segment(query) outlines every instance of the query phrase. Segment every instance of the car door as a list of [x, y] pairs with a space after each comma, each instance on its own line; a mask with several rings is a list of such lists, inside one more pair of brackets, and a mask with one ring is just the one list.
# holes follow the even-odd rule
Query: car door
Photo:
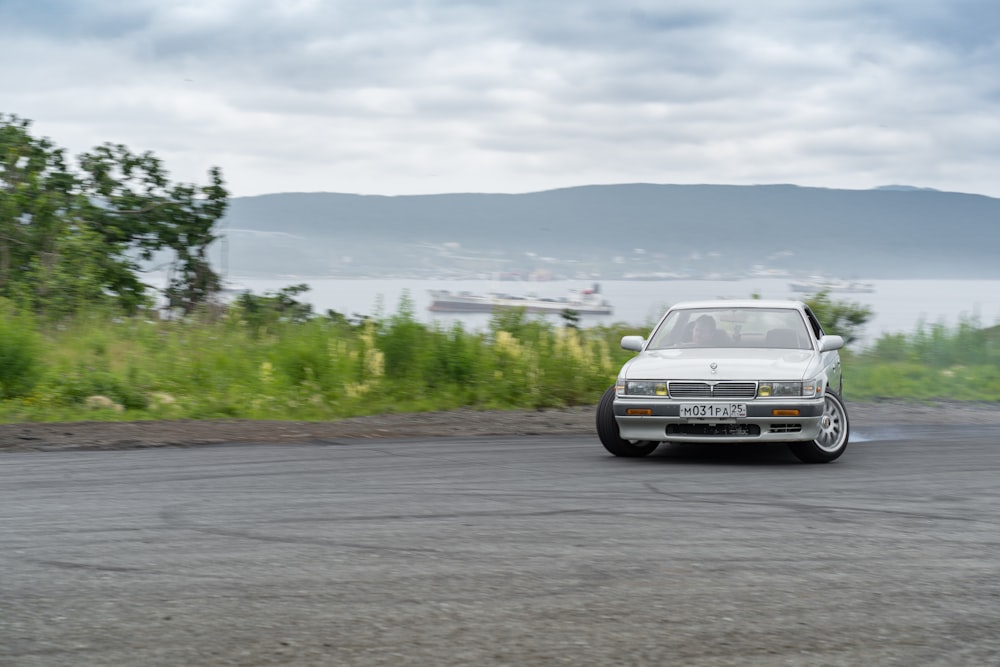
[[[821, 352], [821, 363], [827, 376], [827, 386], [836, 390], [838, 394], [842, 394], [842, 383], [843, 385], [842, 368], [838, 349], [833, 351]], [[814, 338], [814, 347], [818, 350], [818, 342], [825, 334], [821, 324], [809, 307], [807, 305], [804, 310], [809, 324], [809, 329]]]

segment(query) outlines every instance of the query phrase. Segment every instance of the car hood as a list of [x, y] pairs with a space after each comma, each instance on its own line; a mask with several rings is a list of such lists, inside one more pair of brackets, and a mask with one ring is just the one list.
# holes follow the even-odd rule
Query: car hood
[[[672, 349], [642, 352], [626, 364], [621, 373], [627, 379], [672, 380], [736, 380], [740, 381], [761, 380], [799, 380], [806, 379], [819, 370], [818, 354], [811, 350], [795, 350], [710, 348], [712, 349]], [[714, 372], [711, 364], [715, 364]]]

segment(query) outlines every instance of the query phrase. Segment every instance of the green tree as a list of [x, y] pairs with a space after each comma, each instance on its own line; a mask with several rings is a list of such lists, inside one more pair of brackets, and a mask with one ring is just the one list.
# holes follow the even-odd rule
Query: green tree
[[33, 138], [28, 121], [12, 115], [0, 115], [0, 294], [29, 302], [38, 312], [60, 312], [72, 304], [104, 299], [110, 294], [116, 304], [130, 313], [150, 302], [139, 262], [151, 260], [158, 251], [170, 253], [170, 278], [165, 293], [170, 306], [188, 313], [212, 298], [219, 291], [221, 280], [208, 261], [207, 249], [217, 238], [214, 228], [226, 210], [228, 197], [219, 168], [211, 168], [208, 186], [171, 183], [161, 161], [150, 152], [135, 154], [123, 145], [107, 143], [79, 156], [76, 169], [70, 167], [63, 150], [54, 146], [50, 140]]
[[114, 305], [116, 299], [107, 292], [104, 278], [107, 259], [100, 236], [84, 222], [63, 226], [49, 253], [31, 259], [25, 282], [33, 286], [33, 291], [27, 301], [33, 305], [33, 310], [44, 316], [58, 318], [70, 315], [83, 308], [98, 305]]
[[30, 123], [17, 117], [0, 114], [0, 296], [13, 296], [19, 293], [28, 276], [36, 280], [38, 272], [50, 270], [57, 264], [59, 239], [64, 235], [67, 213], [73, 208], [74, 178], [68, 170], [64, 152], [46, 139], [35, 139], [29, 134]]
[[577, 329], [579, 328], [580, 318], [580, 314], [578, 311], [567, 308], [560, 311], [560, 316], [566, 327]]
[[170, 183], [161, 161], [150, 152], [135, 154], [124, 145], [107, 143], [80, 157], [81, 183], [85, 204], [85, 217], [92, 222], [113, 254], [112, 270], [106, 276], [130, 308], [135, 305], [143, 288], [139, 280], [134, 253], [147, 262], [160, 250], [169, 250], [173, 255], [166, 294], [169, 305], [188, 313], [209, 300], [221, 288], [221, 279], [208, 263], [207, 248], [218, 238], [212, 230], [227, 208], [227, 195], [219, 168], [210, 170], [211, 184], [203, 187]]
[[235, 300], [235, 312], [246, 321], [255, 335], [260, 331], [281, 322], [303, 323], [309, 321], [314, 315], [311, 305], [298, 299], [298, 295], [308, 292], [310, 288], [306, 283], [284, 286], [276, 292], [267, 291], [262, 295], [257, 295], [249, 291], [242, 292]]
[[847, 344], [857, 339], [857, 333], [871, 317], [873, 313], [869, 307], [856, 303], [844, 301], [835, 301], [831, 299], [828, 291], [821, 291], [805, 301], [818, 319], [827, 333], [843, 336]]

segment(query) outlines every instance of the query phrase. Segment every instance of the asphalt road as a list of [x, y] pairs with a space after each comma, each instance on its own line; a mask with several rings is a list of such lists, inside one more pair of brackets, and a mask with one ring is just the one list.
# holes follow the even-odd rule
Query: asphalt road
[[614, 459], [590, 436], [326, 442], [306, 445], [215, 446], [186, 449], [7, 453], [0, 456], [0, 663], [3, 667], [261, 665], [965, 665], [981, 667], [1000, 663], [1000, 426], [855, 429], [855, 441], [841, 459], [829, 465], [802, 465], [781, 448], [664, 448], [644, 460]]

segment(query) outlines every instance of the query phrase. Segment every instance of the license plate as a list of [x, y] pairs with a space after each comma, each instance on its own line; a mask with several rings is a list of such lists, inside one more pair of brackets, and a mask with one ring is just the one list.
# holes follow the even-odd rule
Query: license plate
[[685, 404], [680, 406], [680, 417], [687, 418], [745, 418], [747, 414], [746, 404], [738, 403], [706, 403], [704, 404]]

